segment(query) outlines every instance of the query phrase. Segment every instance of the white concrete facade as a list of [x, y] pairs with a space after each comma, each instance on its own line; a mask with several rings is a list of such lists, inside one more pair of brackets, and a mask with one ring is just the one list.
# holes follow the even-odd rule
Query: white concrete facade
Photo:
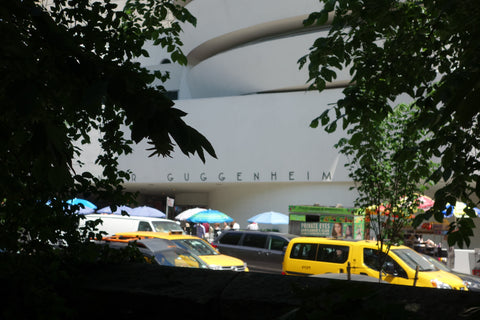
[[[323, 130], [310, 128], [309, 123], [323, 108], [318, 104], [322, 96], [315, 92], [294, 92], [288, 93], [183, 100], [176, 103], [189, 114], [185, 120], [208, 138], [216, 150], [217, 159], [209, 157], [204, 165], [198, 157], [189, 158], [177, 151], [172, 158], [148, 158], [145, 145], [138, 145], [133, 155], [122, 158], [121, 165], [123, 169], [132, 169], [135, 175], [135, 182], [128, 187], [144, 187], [148, 190], [156, 189], [176, 198], [176, 204], [205, 206], [225, 212], [235, 218], [242, 226], [246, 226], [246, 220], [257, 213], [268, 211], [288, 212], [288, 205], [316, 203], [333, 206], [339, 203], [352, 207], [355, 196], [348, 190], [351, 185], [344, 167], [344, 160], [333, 147], [341, 133], [327, 134]], [[323, 96], [334, 100], [338, 94], [338, 90], [327, 91]]]
[[[139, 190], [144, 194], [175, 197], [175, 205], [186, 206], [196, 205], [217, 209], [230, 215], [245, 228], [249, 217], [264, 211], [288, 212], [288, 205], [311, 204], [352, 206], [356, 195], [348, 189], [352, 185], [344, 166], [345, 161], [334, 147], [342, 133], [328, 134], [321, 129], [309, 128], [310, 122], [341, 96], [341, 89], [331, 89], [322, 93], [306, 91], [308, 75], [306, 69], [300, 71], [297, 60], [306, 53], [313, 42], [326, 29], [304, 30], [302, 23], [309, 13], [320, 8], [317, 0], [304, 0], [292, 2], [273, 0], [252, 1], [203, 0], [188, 2], [187, 7], [197, 19], [197, 27], [185, 26], [182, 38], [184, 52], [189, 59], [189, 65], [185, 67], [159, 63], [167, 56], [157, 48], [150, 48], [150, 58], [140, 61], [150, 69], [170, 70], [172, 79], [163, 85], [170, 91], [178, 91], [176, 107], [188, 113], [184, 121], [206, 136], [215, 148], [217, 159], [208, 156], [205, 165], [197, 156], [189, 158], [176, 150], [171, 158], [148, 158], [145, 144], [136, 146], [133, 155], [121, 158], [121, 168], [133, 170], [136, 180], [126, 185], [129, 190]], [[349, 79], [344, 72], [340, 74], [338, 81]]]

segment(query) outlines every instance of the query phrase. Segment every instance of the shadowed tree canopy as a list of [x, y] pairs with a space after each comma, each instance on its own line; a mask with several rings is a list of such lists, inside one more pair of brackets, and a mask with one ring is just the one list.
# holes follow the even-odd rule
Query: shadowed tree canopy
[[[64, 203], [79, 194], [94, 195], [115, 204], [122, 204], [133, 199], [133, 195], [124, 193], [121, 184], [130, 178], [130, 172], [117, 170], [118, 156], [132, 152], [131, 145], [146, 139], [151, 146], [151, 156], [169, 156], [176, 144], [186, 156], [198, 155], [203, 162], [207, 154], [215, 157], [214, 149], [205, 137], [181, 119], [187, 114], [175, 107], [173, 102], [165, 96], [165, 89], [151, 85], [155, 79], [166, 80], [169, 74], [150, 73], [131, 59], [149, 55], [143, 48], [147, 41], [163, 47], [169, 52], [173, 62], [186, 64], [186, 59], [180, 48], [180, 23], [196, 24], [196, 20], [180, 2], [146, 0], [126, 1], [125, 8], [119, 8], [115, 2], [109, 0], [91, 1], [87, 0], [65, 1], [5, 0], [0, 3], [0, 83], [0, 132], [2, 144], [0, 151], [0, 248], [9, 251], [37, 252], [48, 248], [48, 243], [55, 243], [60, 239], [70, 242], [77, 241], [76, 223], [78, 217]], [[89, 143], [91, 130], [99, 131], [102, 153], [95, 162], [104, 169], [101, 177], [74, 171], [74, 162], [83, 151], [75, 145]], [[122, 125], [130, 128], [132, 137], [126, 137], [121, 130]]]
[[[323, 90], [326, 84], [336, 78], [336, 70], [349, 68], [352, 76], [350, 85], [343, 91], [344, 95], [334, 106], [312, 121], [312, 127], [321, 124], [330, 132], [341, 126], [357, 136], [371, 137], [376, 127], [391, 113], [396, 100], [401, 96], [416, 105], [417, 112], [410, 118], [406, 135], [415, 135], [417, 130], [425, 130], [430, 139], [423, 140], [416, 146], [427, 159], [439, 159], [440, 166], [426, 179], [443, 185], [435, 194], [435, 208], [417, 217], [417, 224], [433, 215], [440, 222], [443, 218], [442, 212], [448, 202], [454, 204], [457, 200], [467, 202], [470, 208], [466, 210], [466, 215], [452, 224], [448, 243], [469, 244], [473, 223], [470, 217], [476, 216], [472, 207], [478, 204], [480, 193], [480, 160], [477, 155], [480, 145], [480, 18], [480, 2], [475, 0], [450, 1], [446, 0], [405, 1], [391, 0], [323, 0], [323, 9], [310, 15], [305, 25], [324, 24], [332, 17], [330, 30], [327, 36], [317, 39], [306, 56], [299, 60], [301, 66], [308, 66], [310, 83], [318, 90]], [[399, 160], [409, 158], [410, 149], [399, 150], [397, 156]], [[357, 148], [361, 148], [361, 139], [356, 139]]]
[[[425, 135], [425, 130], [414, 131], [417, 134], [405, 134], [409, 129], [411, 119], [417, 111], [415, 106], [400, 104], [378, 125], [367, 132], [370, 136], [361, 135], [351, 129], [352, 135], [347, 138], [342, 138], [336, 146], [341, 152], [347, 156], [348, 162], [349, 175], [355, 183], [355, 188], [359, 194], [354, 206], [366, 209], [368, 216], [370, 235], [387, 245], [403, 243], [404, 239], [404, 228], [412, 223], [411, 216], [423, 211], [419, 210], [417, 200], [427, 188], [424, 182], [437, 166], [416, 147], [419, 142], [428, 139]], [[404, 149], [410, 150], [408, 158], [400, 159], [396, 156], [398, 151]]]

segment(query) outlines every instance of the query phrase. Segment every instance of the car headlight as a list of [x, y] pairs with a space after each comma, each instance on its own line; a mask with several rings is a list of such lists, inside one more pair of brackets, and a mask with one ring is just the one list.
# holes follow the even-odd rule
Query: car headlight
[[209, 265], [209, 268], [213, 270], [222, 270], [222, 267], [219, 265]]
[[468, 289], [472, 289], [479, 290], [480, 288], [480, 283], [476, 281], [465, 280], [463, 281], [465, 285]]
[[443, 282], [437, 279], [432, 279], [434, 280], [431, 280], [433, 287], [441, 289], [452, 289], [452, 287], [450, 285]]

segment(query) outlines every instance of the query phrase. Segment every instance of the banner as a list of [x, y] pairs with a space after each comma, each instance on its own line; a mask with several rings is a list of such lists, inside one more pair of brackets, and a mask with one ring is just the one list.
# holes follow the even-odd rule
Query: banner
[[332, 222], [334, 223], [326, 222], [302, 222], [300, 226], [300, 236], [311, 236], [328, 237], [332, 237], [344, 239], [354, 239], [353, 225], [353, 221], [344, 221], [342, 222]]

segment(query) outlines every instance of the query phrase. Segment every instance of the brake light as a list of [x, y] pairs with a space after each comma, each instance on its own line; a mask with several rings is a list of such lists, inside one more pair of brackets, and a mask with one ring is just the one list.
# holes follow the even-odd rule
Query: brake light
[[211, 242], [211, 246], [216, 249], [219, 247], [215, 244], [212, 244]]
[[472, 272], [472, 274], [476, 276], [480, 276], [480, 269], [473, 269]]

